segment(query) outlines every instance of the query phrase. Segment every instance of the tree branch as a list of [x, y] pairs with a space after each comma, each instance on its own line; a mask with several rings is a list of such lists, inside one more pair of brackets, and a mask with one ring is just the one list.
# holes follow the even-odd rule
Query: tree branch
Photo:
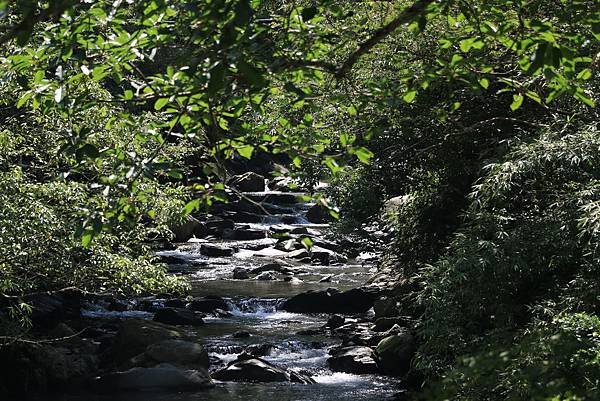
[[386, 38], [399, 27], [404, 24], [410, 22], [423, 13], [429, 5], [435, 2], [435, 0], [419, 0], [412, 5], [412, 6], [405, 9], [395, 18], [386, 25], [377, 30], [371, 37], [359, 45], [359, 47], [352, 53], [345, 60], [335, 73], [336, 77], [341, 78], [345, 77], [360, 58], [371, 50], [375, 46]]

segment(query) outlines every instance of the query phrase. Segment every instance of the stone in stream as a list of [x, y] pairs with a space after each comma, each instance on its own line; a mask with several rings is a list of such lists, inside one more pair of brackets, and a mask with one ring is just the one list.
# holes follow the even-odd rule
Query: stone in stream
[[130, 369], [126, 371], [110, 373], [100, 377], [96, 380], [95, 385], [98, 389], [103, 391], [136, 390], [163, 389], [190, 390], [198, 390], [213, 387], [214, 385], [207, 371], [203, 369], [191, 370], [181, 369], [168, 364], [162, 364], [154, 367], [144, 368], [138, 367]]
[[104, 354], [105, 360], [109, 363], [118, 365], [127, 360], [144, 352], [148, 346], [167, 340], [184, 340], [188, 336], [180, 329], [153, 321], [138, 319], [124, 319], [120, 325], [117, 334], [108, 350]]
[[416, 349], [414, 336], [406, 331], [403, 333], [385, 338], [378, 344], [375, 351], [378, 364], [383, 372], [392, 375], [403, 375], [409, 371], [414, 354]]
[[336, 349], [331, 352], [331, 356], [327, 361], [330, 368], [334, 371], [358, 374], [369, 374], [378, 372], [378, 367], [375, 358], [375, 354], [371, 348], [362, 346], [356, 347], [347, 347]]
[[265, 217], [259, 214], [248, 212], [241, 211], [231, 212], [231, 215], [226, 215], [232, 220], [238, 223], [261, 223]]
[[212, 244], [202, 244], [200, 248], [200, 254], [211, 257], [228, 257], [233, 255], [234, 251], [233, 249], [228, 247]]
[[247, 347], [244, 351], [244, 353], [248, 354], [254, 357], [262, 357], [267, 356], [272, 354], [277, 347], [272, 344], [265, 343], [263, 344], [253, 344]]
[[275, 258], [286, 257], [288, 254], [288, 252], [279, 250], [271, 247], [267, 248], [265, 248], [258, 251], [254, 252], [254, 256], [260, 257], [271, 258]]
[[270, 271], [266, 271], [261, 273], [254, 279], [261, 281], [269, 281], [276, 280], [276, 277], [274, 273]]
[[165, 362], [180, 365], [208, 368], [209, 364], [209, 359], [207, 350], [201, 345], [190, 341], [173, 339], [167, 340], [148, 346], [145, 352], [146, 356], [153, 361], [160, 363]]
[[260, 267], [252, 269], [251, 272], [253, 274], [258, 274], [264, 272], [272, 271], [281, 273], [286, 274], [293, 274], [294, 271], [288, 267], [286, 267], [279, 263], [269, 263]]
[[156, 311], [153, 320], [157, 322], [166, 324], [175, 325], [182, 325], [199, 326], [204, 324], [202, 319], [203, 315], [197, 312], [190, 310], [182, 308], [174, 308], [164, 307], [166, 308], [161, 308]]
[[205, 225], [207, 229], [209, 234], [217, 236], [222, 237], [225, 230], [232, 230], [236, 227], [234, 221], [230, 220], [226, 220], [218, 218], [213, 218], [205, 222]]
[[238, 228], [233, 231], [232, 235], [232, 239], [241, 241], [246, 240], [252, 240], [263, 239], [267, 237], [266, 232], [263, 230], [247, 228]]
[[376, 290], [368, 288], [357, 288], [342, 292], [332, 288], [322, 291], [310, 291], [296, 295], [284, 302], [281, 308], [289, 312], [302, 313], [363, 313], [372, 307], [376, 296]]
[[328, 283], [332, 281], [333, 275], [328, 275], [324, 277], [319, 280], [319, 283]]
[[232, 337], [235, 338], [239, 339], [242, 338], [247, 338], [251, 337], [251, 333], [247, 331], [238, 331], [234, 333], [233, 332]]
[[343, 316], [337, 315], [334, 315], [330, 316], [325, 326], [331, 329], [335, 329], [341, 326], [345, 323], [345, 319]]
[[184, 242], [188, 241], [191, 237], [201, 238], [205, 237], [208, 233], [208, 228], [201, 222], [193, 216], [187, 216], [186, 221], [181, 224], [174, 226], [170, 228], [173, 233], [175, 237], [175, 242]]
[[242, 192], [261, 192], [265, 191], [265, 178], [262, 176], [253, 172], [248, 172], [243, 174], [232, 177], [230, 181], [229, 180], [229, 185], [233, 187]]
[[209, 296], [202, 298], [195, 298], [185, 306], [189, 309], [200, 312], [209, 313], [213, 313], [216, 309], [225, 310], [229, 310], [229, 305], [223, 298], [219, 297], [210, 297]]
[[223, 381], [246, 382], [292, 382], [306, 384], [314, 383], [314, 380], [307, 376], [292, 371], [277, 367], [259, 358], [253, 358], [234, 362], [226, 368], [213, 373], [212, 377], [217, 380]]
[[241, 280], [248, 279], [249, 277], [248, 270], [242, 267], [236, 267], [233, 272], [233, 279], [237, 280]]

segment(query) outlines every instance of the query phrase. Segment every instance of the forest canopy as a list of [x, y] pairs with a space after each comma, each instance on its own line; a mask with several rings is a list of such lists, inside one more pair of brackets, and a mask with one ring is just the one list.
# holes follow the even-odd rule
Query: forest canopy
[[27, 331], [27, 294], [75, 287], [86, 291], [137, 294], [165, 291], [186, 293], [186, 281], [169, 276], [153, 256], [152, 242], [171, 239], [174, 226], [226, 199], [231, 160], [250, 160], [265, 154], [286, 156], [291, 177], [309, 186], [326, 179], [331, 185], [315, 198], [340, 219], [334, 224], [339, 233], [358, 232], [375, 220], [394, 232], [394, 241], [387, 245], [384, 264], [398, 274], [395, 296], [416, 319], [420, 346], [413, 368], [425, 377], [433, 399], [490, 400], [581, 400], [599, 397], [599, 319], [600, 147], [598, 101], [600, 58], [600, 4], [594, 0], [430, 0], [381, 2], [220, 0], [176, 1], [20, 1], [0, 1], [0, 245], [0, 292], [10, 305], [11, 315], [0, 327], [9, 334]]

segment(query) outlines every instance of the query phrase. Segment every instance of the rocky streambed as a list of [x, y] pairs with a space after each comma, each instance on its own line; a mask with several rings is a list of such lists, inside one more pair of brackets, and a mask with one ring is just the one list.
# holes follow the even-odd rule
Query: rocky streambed
[[[347, 241], [334, 241], [327, 237], [327, 216], [308, 203], [298, 202], [298, 194], [278, 191], [247, 191], [212, 214], [195, 216], [175, 230], [179, 243], [156, 253], [168, 264], [172, 274], [186, 274], [193, 284], [192, 297], [184, 299], [165, 296], [135, 299], [83, 296], [76, 294], [43, 295], [33, 302], [37, 321], [52, 327], [49, 337], [65, 337], [65, 341], [13, 347], [14, 356], [3, 354], [17, 365], [5, 377], [26, 374], [32, 384], [41, 381], [57, 394], [36, 397], [42, 400], [204, 400], [378, 400], [403, 398], [410, 379], [406, 378], [415, 346], [408, 318], [402, 317], [388, 283], [374, 284], [369, 281], [377, 271], [375, 255], [362, 252], [358, 244]], [[257, 189], [246, 182], [246, 189]]]

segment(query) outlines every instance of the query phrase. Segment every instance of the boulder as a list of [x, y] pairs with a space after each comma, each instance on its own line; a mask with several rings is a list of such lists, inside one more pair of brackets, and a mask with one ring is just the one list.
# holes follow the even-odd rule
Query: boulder
[[193, 342], [181, 340], [166, 340], [146, 347], [145, 355], [150, 359], [159, 363], [170, 363], [176, 365], [181, 365], [197, 367], [208, 369], [209, 364], [208, 351], [201, 345]]
[[330, 215], [328, 210], [318, 204], [315, 204], [308, 209], [306, 213], [306, 219], [310, 222], [316, 224], [321, 224], [328, 223], [334, 220], [332, 216]]
[[263, 239], [267, 236], [265, 231], [263, 230], [247, 228], [238, 228], [233, 231], [232, 238], [235, 240], [250, 240]]
[[213, 218], [213, 219], [206, 221], [205, 224], [209, 234], [212, 235], [222, 237], [224, 232], [227, 230], [232, 230], [236, 227], [234, 221], [230, 220], [226, 220], [218, 218]]
[[204, 324], [202, 319], [203, 315], [197, 312], [183, 308], [176, 308], [164, 307], [166, 308], [161, 308], [156, 311], [153, 320], [162, 323], [172, 325], [182, 325], [199, 326]]
[[364, 374], [377, 373], [378, 367], [375, 358], [375, 354], [371, 348], [362, 346], [356, 347], [346, 347], [334, 350], [331, 352], [332, 356], [327, 361], [330, 368], [334, 371], [357, 374]]
[[263, 272], [259, 274], [256, 278], [256, 280], [263, 281], [269, 281], [276, 280], [276, 277], [274, 273], [272, 272], [266, 271], [268, 272]]
[[233, 339], [234, 338], [239, 339], [243, 338], [247, 338], [251, 337], [251, 333], [247, 331], [238, 331], [232, 334]]
[[175, 237], [175, 242], [184, 242], [188, 241], [191, 237], [201, 238], [205, 237], [208, 233], [208, 229], [204, 224], [194, 217], [188, 215], [183, 223], [179, 225], [174, 226], [170, 228], [173, 233]]
[[105, 355], [108, 362], [118, 364], [144, 352], [149, 345], [172, 339], [184, 339], [187, 337], [184, 332], [172, 327], [156, 322], [139, 319], [127, 319], [122, 321], [112, 345], [108, 350]]
[[31, 306], [32, 310], [30, 318], [34, 325], [49, 326], [55, 326], [60, 320], [79, 318], [81, 315], [81, 300], [82, 296], [80, 292], [76, 291], [65, 291], [58, 293], [44, 293], [36, 294], [25, 297], [25, 302]]
[[234, 251], [233, 249], [228, 247], [212, 244], [202, 244], [200, 248], [200, 254], [211, 257], [228, 257], [233, 255]]
[[374, 306], [375, 315], [377, 318], [384, 317], [389, 317], [398, 316], [399, 312], [397, 305], [397, 301], [396, 298], [390, 297], [381, 297], [375, 301]]
[[213, 373], [212, 377], [217, 380], [223, 381], [246, 382], [291, 382], [307, 384], [315, 382], [310, 377], [291, 371], [277, 367], [259, 358], [246, 359], [248, 360], [237, 361], [231, 364], [226, 368]]
[[252, 269], [251, 272], [253, 274], [257, 274], [265, 272], [272, 271], [284, 273], [290, 273], [291, 269], [288, 268], [283, 266], [279, 263], [269, 263], [264, 265], [257, 268]]
[[372, 307], [376, 294], [375, 290], [364, 288], [357, 288], [342, 292], [335, 289], [330, 288], [323, 291], [310, 291], [296, 295], [283, 303], [282, 309], [290, 312], [301, 313], [361, 313], [365, 312]]
[[330, 316], [325, 326], [331, 329], [335, 329], [342, 326], [345, 322], [345, 318], [343, 316], [337, 315], [334, 315]]
[[161, 389], [186, 390], [198, 390], [213, 387], [214, 385], [207, 371], [203, 369], [193, 370], [180, 369], [168, 364], [163, 364], [155, 367], [145, 368], [138, 367], [130, 369], [126, 371], [110, 373], [97, 379], [96, 384], [97, 388], [106, 391], [140, 390]]
[[389, 330], [396, 325], [402, 326], [406, 326], [407, 321], [406, 318], [400, 317], [381, 317], [375, 320], [372, 330], [376, 332], [384, 332]]
[[265, 191], [265, 178], [262, 176], [253, 172], [248, 172], [243, 174], [232, 177], [229, 182], [229, 186], [233, 187], [242, 192], [261, 192]]
[[229, 309], [229, 305], [223, 298], [219, 297], [206, 297], [202, 298], [194, 298], [191, 302], [187, 304], [187, 308], [195, 311], [207, 313], [212, 313], [218, 309], [226, 311]]
[[233, 279], [238, 280], [248, 279], [249, 277], [248, 270], [242, 267], [236, 267], [233, 272]]
[[407, 332], [387, 337], [380, 341], [375, 350], [376, 357], [379, 366], [384, 373], [391, 375], [405, 375], [410, 369], [411, 364], [416, 348], [415, 340], [414, 336]]
[[232, 220], [238, 223], [260, 223], [264, 220], [264, 216], [259, 214], [249, 212], [241, 211], [235, 211], [230, 217]]
[[247, 347], [246, 348], [244, 352], [254, 357], [262, 357], [270, 355], [276, 348], [276, 346], [272, 344], [264, 343], [262, 344], [254, 344]]

